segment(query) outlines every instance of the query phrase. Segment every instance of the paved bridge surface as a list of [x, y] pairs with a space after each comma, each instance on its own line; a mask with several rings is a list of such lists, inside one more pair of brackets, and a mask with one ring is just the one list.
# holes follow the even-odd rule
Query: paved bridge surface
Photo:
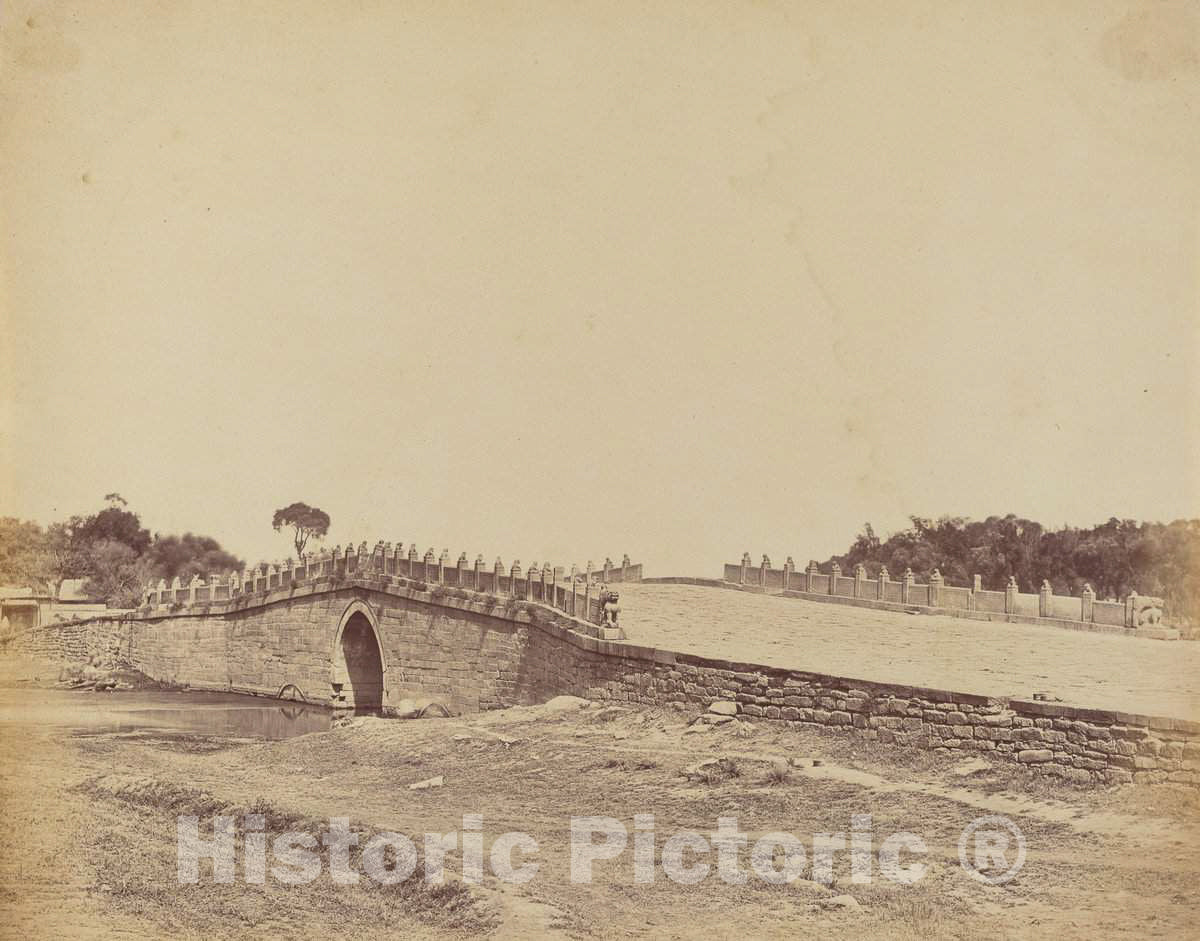
[[820, 603], [713, 587], [635, 583], [620, 586], [626, 629], [632, 642], [701, 655], [892, 683], [965, 690], [994, 696], [1027, 697], [1044, 691], [1075, 705], [1200, 719], [1200, 642], [1158, 643], [1125, 637], [1033, 625], [975, 621], [943, 616], [914, 615]]

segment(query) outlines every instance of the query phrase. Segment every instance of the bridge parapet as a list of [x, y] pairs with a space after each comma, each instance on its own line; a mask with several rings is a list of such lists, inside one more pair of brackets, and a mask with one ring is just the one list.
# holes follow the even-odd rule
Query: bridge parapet
[[876, 576], [869, 576], [865, 565], [856, 565], [851, 576], [844, 575], [836, 561], [825, 574], [814, 560], [798, 573], [790, 555], [781, 570], [772, 567], [766, 554], [757, 567], [746, 552], [738, 563], [724, 565], [724, 581], [756, 591], [784, 594], [814, 600], [874, 607], [916, 609], [979, 619], [1048, 624], [1159, 639], [1177, 639], [1179, 633], [1163, 624], [1163, 599], [1140, 597], [1135, 591], [1120, 601], [1098, 601], [1092, 587], [1085, 583], [1079, 596], [1056, 595], [1050, 581], [1043, 581], [1037, 592], [1021, 592], [1014, 577], [1003, 590], [984, 590], [981, 576], [975, 575], [971, 587], [950, 586], [936, 567], [922, 584], [910, 569], [906, 569], [898, 581], [891, 578], [886, 567], [881, 567]]
[[490, 570], [479, 553], [472, 565], [463, 551], [452, 564], [448, 548], [438, 554], [431, 548], [421, 555], [414, 544], [379, 541], [371, 548], [364, 542], [311, 552], [301, 559], [258, 563], [245, 570], [203, 580], [196, 576], [185, 586], [177, 576], [169, 585], [162, 579], [144, 586], [142, 611], [179, 610], [293, 590], [323, 580], [382, 577], [439, 586], [544, 605], [596, 626], [605, 623], [604, 606], [612, 584], [642, 581], [643, 565], [632, 563], [626, 553], [618, 565], [609, 558], [596, 570], [590, 560], [582, 571], [574, 563], [567, 578], [564, 566], [533, 563], [524, 571], [518, 559], [507, 570], [499, 556]]

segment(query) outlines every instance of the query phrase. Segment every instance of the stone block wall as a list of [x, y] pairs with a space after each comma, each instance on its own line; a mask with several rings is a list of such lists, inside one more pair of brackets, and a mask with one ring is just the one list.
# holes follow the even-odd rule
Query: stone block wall
[[823, 727], [884, 745], [903, 745], [931, 750], [974, 752], [1036, 768], [1040, 772], [1082, 783], [1171, 783], [1200, 786], [1200, 722], [1074, 707], [1058, 703], [997, 698], [951, 691], [866, 682], [853, 679], [726, 662], [642, 648], [632, 657], [602, 642], [597, 658], [589, 659], [586, 650], [572, 658], [561, 656], [554, 647], [532, 661], [543, 661], [547, 685], [567, 684], [570, 691], [589, 698], [660, 706], [675, 703], [702, 709], [719, 700], [736, 701], [741, 716], [798, 727]]

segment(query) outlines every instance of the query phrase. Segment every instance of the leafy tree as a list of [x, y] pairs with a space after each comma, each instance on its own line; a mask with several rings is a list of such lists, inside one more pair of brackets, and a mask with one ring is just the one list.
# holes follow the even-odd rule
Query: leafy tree
[[143, 585], [150, 579], [179, 577], [186, 581], [197, 575], [204, 577], [242, 568], [241, 561], [223, 549], [214, 539], [192, 534], [151, 536], [135, 513], [129, 512], [119, 494], [108, 494], [105, 499], [109, 506], [88, 517], [76, 516], [46, 527], [12, 518], [0, 518], [0, 584], [26, 586], [57, 597], [64, 578], [85, 578], [85, 592], [115, 607], [133, 607], [139, 602]]
[[215, 539], [186, 532], [182, 537], [171, 535], [156, 535], [145, 557], [154, 576], [169, 580], [178, 575], [182, 581], [189, 581], [195, 574], [203, 577], [241, 569], [243, 564], [237, 557], [225, 551]]
[[272, 524], [275, 531], [280, 532], [285, 526], [293, 529], [293, 541], [298, 559], [302, 561], [305, 557], [304, 551], [309, 539], [319, 540], [327, 534], [331, 519], [324, 511], [302, 502], [297, 502], [275, 511]]
[[110, 505], [96, 514], [85, 518], [73, 517], [68, 523], [73, 541], [81, 545], [90, 545], [104, 541], [121, 542], [133, 550], [136, 555], [144, 554], [152, 542], [151, 533], [142, 526], [138, 515], [115, 505]]
[[1023, 590], [1032, 591], [1048, 578], [1057, 594], [1077, 595], [1088, 582], [1100, 597], [1120, 598], [1131, 591], [1164, 597], [1172, 622], [1184, 623], [1200, 621], [1200, 520], [1177, 520], [1169, 524], [1148, 523], [1112, 518], [1089, 529], [1068, 527], [1050, 531], [1037, 522], [1010, 514], [979, 521], [947, 516], [934, 520], [911, 516], [910, 527], [879, 541], [869, 523], [844, 555], [831, 557], [846, 570], [861, 562], [873, 578], [884, 564], [896, 578], [906, 567], [926, 576], [936, 566], [951, 585], [968, 585], [977, 573], [986, 588], [1001, 590], [1012, 576]]

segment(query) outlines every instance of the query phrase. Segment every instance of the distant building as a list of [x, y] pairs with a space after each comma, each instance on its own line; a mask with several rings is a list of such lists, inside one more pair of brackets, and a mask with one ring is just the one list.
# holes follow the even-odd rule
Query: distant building
[[109, 609], [105, 603], [93, 601], [84, 590], [84, 579], [67, 579], [62, 582], [57, 598], [47, 593], [40, 593], [26, 587], [0, 587], [0, 633], [7, 634], [21, 632], [51, 623], [91, 617], [106, 613]]

